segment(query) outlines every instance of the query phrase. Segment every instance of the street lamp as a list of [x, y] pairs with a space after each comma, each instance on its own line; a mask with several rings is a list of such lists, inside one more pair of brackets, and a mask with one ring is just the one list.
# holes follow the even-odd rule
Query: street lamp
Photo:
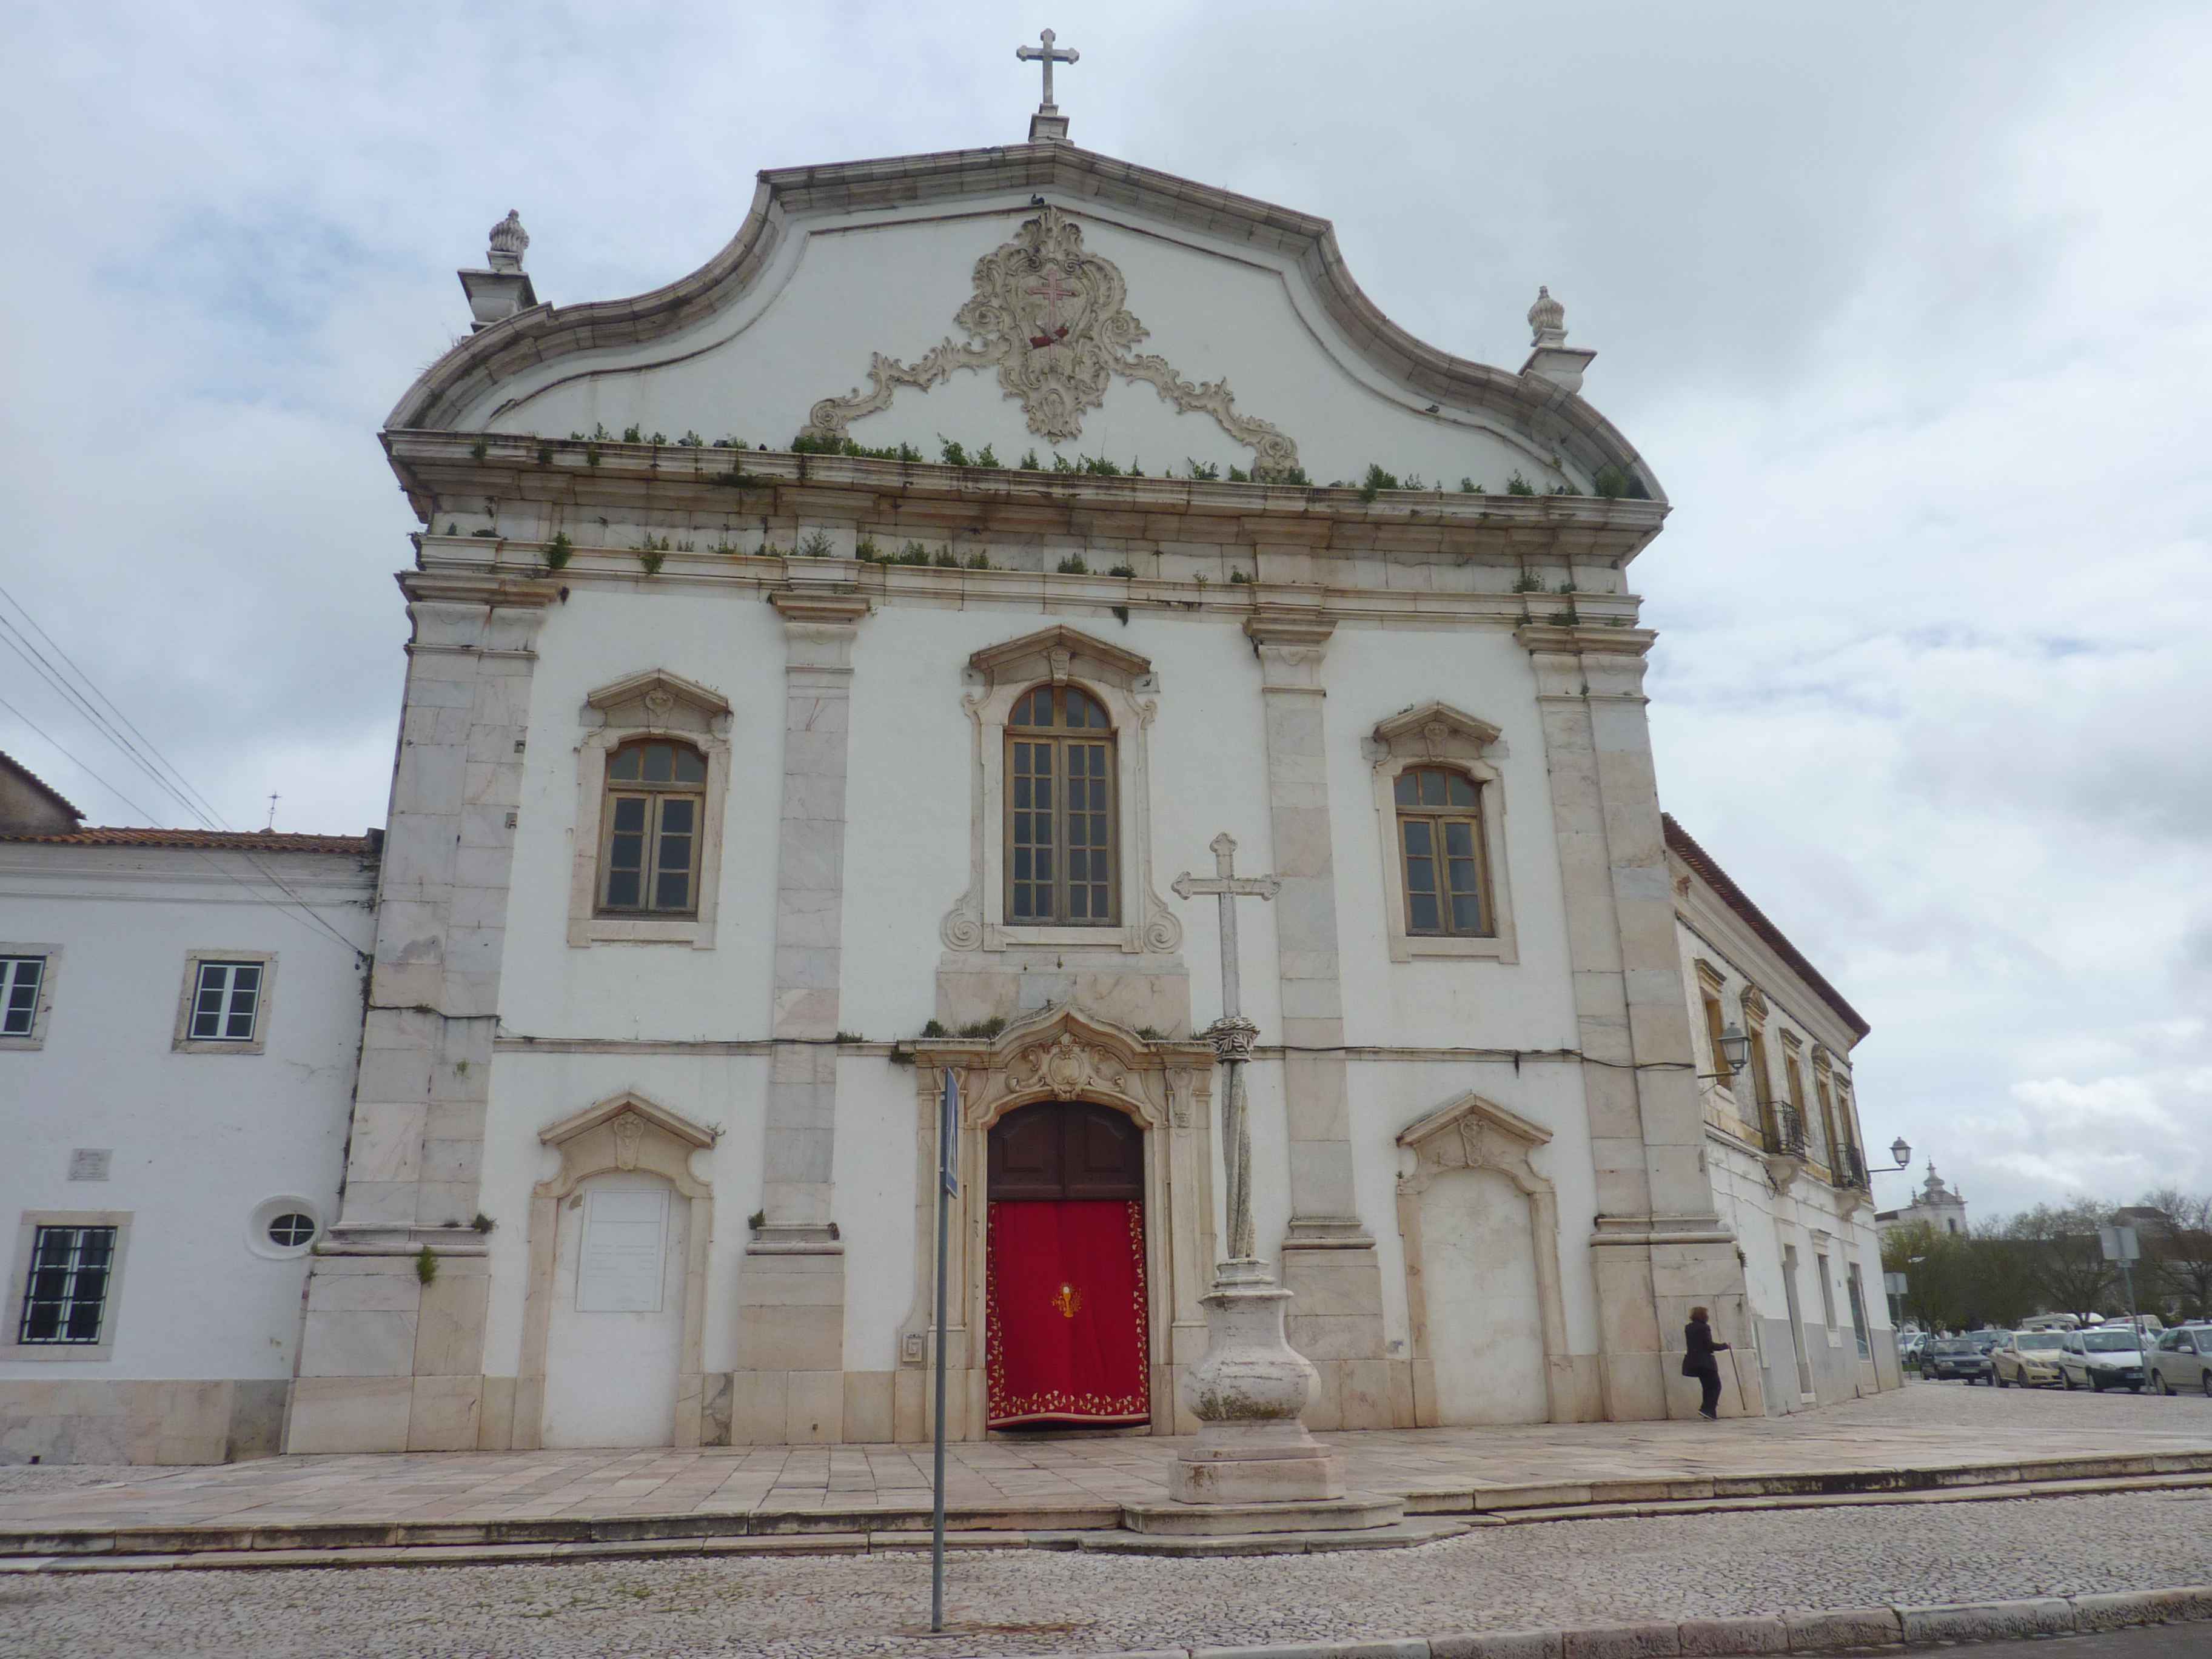
[[1743, 1070], [1749, 1061], [1751, 1052], [1751, 1038], [1732, 1020], [1724, 1029], [1719, 1041], [1722, 1060], [1729, 1075]]
[[1910, 1164], [1912, 1150], [1910, 1144], [1900, 1135], [1888, 1149], [1895, 1161], [1895, 1168], [1901, 1170]]

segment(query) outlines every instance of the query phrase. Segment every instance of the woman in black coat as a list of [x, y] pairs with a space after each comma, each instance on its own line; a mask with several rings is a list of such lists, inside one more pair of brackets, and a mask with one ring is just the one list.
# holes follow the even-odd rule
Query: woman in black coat
[[1686, 1354], [1681, 1366], [1684, 1376], [1698, 1377], [1701, 1389], [1700, 1416], [1709, 1420], [1717, 1420], [1721, 1384], [1716, 1352], [1730, 1348], [1729, 1344], [1715, 1341], [1709, 1321], [1709, 1310], [1703, 1306], [1692, 1307], [1686, 1330]]

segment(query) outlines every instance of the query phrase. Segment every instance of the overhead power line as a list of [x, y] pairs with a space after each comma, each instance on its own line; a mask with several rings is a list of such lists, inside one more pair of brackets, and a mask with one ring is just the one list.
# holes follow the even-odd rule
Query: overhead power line
[[[190, 815], [208, 829], [234, 834], [210, 802], [76, 664], [13, 594], [0, 586], [0, 594], [72, 670], [82, 688], [44, 654], [34, 641], [0, 614], [0, 638], [78, 714]], [[289, 901], [304, 918], [358, 957], [367, 953], [332, 926], [248, 848], [231, 849]], [[161, 827], [157, 817], [96, 772], [86, 762], [11, 704], [0, 704], [153, 827]], [[96, 696], [138, 740], [133, 744], [93, 702]], [[252, 893], [252, 886], [225, 868], [223, 873]], [[222, 868], [206, 849], [192, 848], [193, 853]], [[259, 902], [283, 907], [264, 895], [254, 895]]]

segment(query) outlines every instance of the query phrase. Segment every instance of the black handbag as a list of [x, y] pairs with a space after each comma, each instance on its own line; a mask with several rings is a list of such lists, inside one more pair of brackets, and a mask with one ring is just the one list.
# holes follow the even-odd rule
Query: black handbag
[[1693, 1357], [1686, 1352], [1681, 1363], [1680, 1374], [1686, 1377], [1693, 1377], [1700, 1375], [1693, 1362]]

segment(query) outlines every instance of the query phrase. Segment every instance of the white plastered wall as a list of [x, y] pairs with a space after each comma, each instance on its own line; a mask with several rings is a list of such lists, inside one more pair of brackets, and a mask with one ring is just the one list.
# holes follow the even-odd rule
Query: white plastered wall
[[[289, 1379], [296, 1357], [306, 1255], [274, 1259], [256, 1251], [252, 1223], [264, 1200], [295, 1196], [325, 1225], [335, 1218], [359, 1043], [362, 990], [356, 953], [285, 904], [258, 869], [234, 853], [19, 844], [0, 846], [0, 938], [60, 946], [43, 1048], [0, 1052], [0, 1098], [7, 1101], [5, 1151], [0, 1154], [0, 1221], [9, 1255], [6, 1317], [20, 1311], [20, 1265], [13, 1259], [17, 1217], [27, 1211], [112, 1211], [131, 1215], [107, 1358], [0, 1362], [0, 1383], [165, 1379]], [[172, 1045], [189, 951], [275, 952], [259, 1054], [174, 1053]], [[361, 855], [257, 854], [344, 938], [368, 947], [375, 871]], [[70, 1152], [82, 1147], [112, 1153], [106, 1182], [69, 1181]]]

